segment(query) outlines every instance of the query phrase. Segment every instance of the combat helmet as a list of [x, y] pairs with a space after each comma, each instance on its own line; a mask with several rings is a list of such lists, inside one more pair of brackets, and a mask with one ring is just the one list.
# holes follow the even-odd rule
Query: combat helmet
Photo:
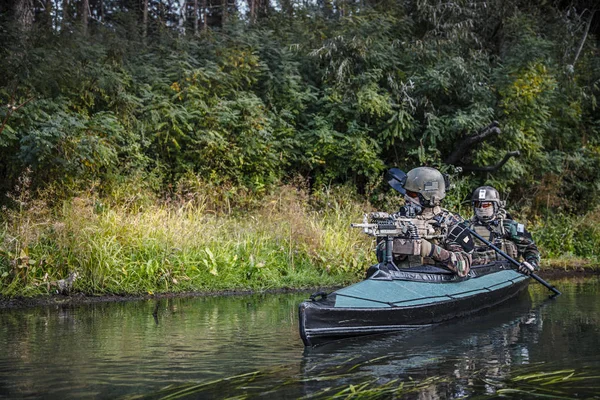
[[[494, 188], [490, 186], [482, 186], [475, 189], [471, 197], [471, 203], [475, 213], [478, 218], [485, 221], [493, 219], [500, 208], [504, 206], [504, 201], [501, 200], [499, 192]], [[492, 203], [492, 210], [484, 210], [483, 203], [488, 203]]]
[[445, 197], [447, 188], [449, 183], [447, 178], [441, 172], [434, 168], [428, 167], [419, 167], [413, 169], [406, 173], [394, 167], [388, 171], [388, 183], [395, 189], [401, 193], [413, 197], [418, 197], [420, 204], [426, 207], [433, 207], [439, 205], [441, 200]]
[[499, 192], [494, 188], [490, 186], [481, 186], [474, 190], [471, 200], [472, 204], [479, 201], [494, 202], [500, 204], [501, 203]]

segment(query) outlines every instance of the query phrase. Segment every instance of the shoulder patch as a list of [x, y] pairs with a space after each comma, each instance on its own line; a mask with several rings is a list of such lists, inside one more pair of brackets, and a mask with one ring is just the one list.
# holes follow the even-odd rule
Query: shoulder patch
[[517, 225], [517, 233], [524, 233], [525, 231], [524, 225], [519, 223]]

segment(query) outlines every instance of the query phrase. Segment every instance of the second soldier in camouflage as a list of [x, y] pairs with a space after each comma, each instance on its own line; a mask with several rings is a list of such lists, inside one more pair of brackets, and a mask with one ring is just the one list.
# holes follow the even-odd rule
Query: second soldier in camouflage
[[[519, 269], [522, 273], [529, 273], [539, 268], [540, 258], [540, 253], [531, 235], [524, 226], [511, 218], [504, 208], [505, 205], [496, 189], [490, 186], [481, 186], [474, 191], [471, 200], [474, 214], [470, 221], [470, 226], [475, 232], [501, 249], [512, 258], [524, 260]], [[473, 254], [473, 264], [485, 264], [499, 259], [497, 252], [479, 240], [475, 239], [475, 250]]]

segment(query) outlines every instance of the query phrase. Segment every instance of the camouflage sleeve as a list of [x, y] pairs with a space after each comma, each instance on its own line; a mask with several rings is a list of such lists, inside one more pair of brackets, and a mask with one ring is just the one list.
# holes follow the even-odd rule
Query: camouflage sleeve
[[472, 260], [471, 255], [463, 251], [461, 247], [457, 245], [453, 245], [447, 248], [447, 249], [432, 243], [426, 240], [422, 240], [421, 251], [421, 255], [424, 257], [429, 257], [447, 267], [461, 277], [467, 276], [470, 270]]
[[468, 230], [465, 229], [464, 220], [457, 214], [444, 210], [444, 212], [439, 214], [434, 218], [436, 222], [435, 226], [441, 229], [446, 235], [444, 239], [438, 244], [431, 243], [426, 240], [422, 240], [422, 257], [429, 257], [445, 266], [456, 273], [459, 276], [463, 277], [468, 275], [472, 262], [472, 258], [471, 253], [473, 249], [472, 245], [473, 241]]
[[506, 234], [506, 238], [512, 241], [517, 247], [519, 255], [526, 261], [532, 264], [537, 268], [540, 262], [540, 253], [530, 233], [525, 228], [523, 224], [520, 224], [513, 220], [505, 219], [503, 223]]

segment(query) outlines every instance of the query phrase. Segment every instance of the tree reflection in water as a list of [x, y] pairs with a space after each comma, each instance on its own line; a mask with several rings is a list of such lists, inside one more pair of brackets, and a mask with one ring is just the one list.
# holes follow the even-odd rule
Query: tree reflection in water
[[596, 342], [600, 336], [600, 279], [560, 282], [563, 295], [547, 302], [547, 289], [533, 284], [523, 296], [482, 314], [429, 328], [400, 334], [354, 338], [305, 349], [298, 335], [297, 306], [305, 295], [292, 294], [194, 298], [98, 305], [90, 307], [0, 311], [0, 345], [5, 351], [0, 354], [0, 397], [79, 398], [88, 394], [98, 398], [257, 398], [403, 398], [412, 399], [513, 397], [592, 398], [600, 393], [595, 382], [600, 381], [600, 353]]

